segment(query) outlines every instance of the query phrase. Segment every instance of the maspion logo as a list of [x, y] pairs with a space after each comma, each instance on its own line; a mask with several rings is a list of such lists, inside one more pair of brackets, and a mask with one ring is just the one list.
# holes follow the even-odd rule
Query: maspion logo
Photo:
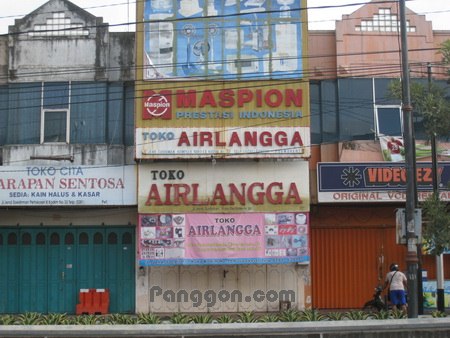
[[152, 90], [147, 90], [149, 91], [144, 91], [143, 110], [143, 119], [153, 119], [157, 118], [162, 119], [172, 119], [172, 98], [171, 91], [164, 91], [156, 92]]

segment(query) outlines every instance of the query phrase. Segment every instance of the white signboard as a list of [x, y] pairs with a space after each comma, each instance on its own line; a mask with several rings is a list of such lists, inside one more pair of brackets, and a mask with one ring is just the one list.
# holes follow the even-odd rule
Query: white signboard
[[138, 212], [143, 213], [224, 213], [261, 212], [309, 211], [309, 169], [307, 161], [299, 160], [295, 161], [257, 162], [230, 163], [222, 161], [178, 163], [156, 163], [139, 165]]
[[177, 158], [209, 158], [213, 156], [231, 158], [255, 158], [282, 157], [289, 158], [308, 157], [310, 153], [310, 127], [283, 127], [249, 128], [228, 127], [228, 128], [160, 128], [156, 129], [148, 128], [136, 128], [136, 150], [138, 158], [149, 159], [154, 157]]
[[136, 166], [116, 166], [112, 167], [98, 166], [10, 166], [0, 167], [0, 206], [4, 207], [13, 206], [84, 206], [100, 205], [104, 206], [113, 205], [136, 205]]

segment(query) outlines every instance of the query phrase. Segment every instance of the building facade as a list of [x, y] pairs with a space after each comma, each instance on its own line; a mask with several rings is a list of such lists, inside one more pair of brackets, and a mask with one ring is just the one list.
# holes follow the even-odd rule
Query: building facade
[[0, 301], [0, 313], [49, 312], [74, 313], [80, 289], [93, 288], [110, 290], [110, 311], [134, 313], [135, 309], [136, 183], [136, 168], [133, 157], [134, 33], [110, 33], [106, 23], [68, 1], [50, 0], [9, 27], [9, 34], [0, 38], [1, 73], [0, 78], [0, 245], [0, 293], [4, 295]]
[[[0, 300], [0, 313], [41, 312], [74, 313], [80, 288], [110, 289], [110, 312], [137, 313], [276, 311], [282, 307], [339, 309], [360, 308], [383, 278], [389, 264], [395, 260], [404, 269], [405, 249], [396, 227], [396, 210], [404, 206], [402, 162], [387, 144], [401, 140], [402, 122], [400, 101], [389, 96], [389, 86], [400, 74], [397, 6], [383, 1], [372, 1], [336, 23], [336, 31], [307, 31], [306, 0], [294, 1], [291, 6], [280, 1], [252, 2], [247, 7], [238, 1], [142, 1], [137, 3], [137, 33], [111, 33], [103, 20], [64, 0], [51, 0], [10, 27], [8, 36], [0, 37], [0, 270], [0, 293], [9, 295]], [[435, 31], [423, 16], [407, 11], [412, 80], [427, 83], [428, 64], [432, 65], [434, 82], [446, 89], [445, 68], [437, 52], [441, 43], [450, 38], [450, 32]], [[414, 119], [421, 154], [419, 198], [424, 199], [431, 189], [426, 139], [421, 118]], [[441, 197], [449, 201], [448, 138], [440, 139]], [[422, 266], [432, 280], [435, 276], [434, 257], [422, 255]]]
[[[336, 22], [336, 31], [309, 31], [309, 50], [311, 105], [311, 139], [312, 143], [310, 164], [311, 184], [311, 233], [312, 305], [316, 308], [360, 308], [370, 297], [376, 285], [381, 284], [391, 262], [397, 262], [405, 270], [406, 245], [398, 244], [400, 240], [396, 225], [396, 211], [405, 207], [405, 182], [400, 173], [404, 172], [403, 144], [397, 144], [397, 151], [389, 151], [389, 145], [402, 140], [402, 116], [400, 100], [393, 98], [389, 89], [393, 81], [398, 80], [401, 73], [400, 58], [398, 1], [388, 2], [374, 0]], [[425, 17], [407, 9], [407, 28], [411, 81], [427, 85], [428, 65], [432, 65], [432, 82], [442, 87], [448, 98], [447, 70], [438, 51], [442, 43], [450, 38], [449, 31], [433, 31], [431, 22], [426, 21]], [[415, 110], [414, 121], [416, 143], [418, 200], [422, 200], [432, 192], [430, 148], [421, 117]], [[442, 173], [439, 183], [441, 199], [448, 201], [449, 134], [439, 139], [439, 169]], [[435, 259], [431, 256], [420, 255], [422, 267], [430, 280], [436, 279]], [[445, 254], [445, 266], [448, 267], [449, 256]], [[444, 275], [449, 278], [449, 270]]]
[[309, 101], [308, 82], [304, 75], [307, 64], [304, 57], [307, 50], [306, 12], [297, 9], [306, 7], [306, 1], [293, 1], [288, 5], [280, 1], [182, 1], [141, 1], [137, 7], [137, 65], [145, 71], [135, 73], [140, 86], [136, 88], [136, 157], [138, 161], [139, 263], [142, 268], [137, 290], [137, 310], [141, 312], [204, 312], [277, 311], [283, 301], [298, 309], [309, 306], [310, 297], [309, 250], [309, 196], [308, 159], [310, 154]]

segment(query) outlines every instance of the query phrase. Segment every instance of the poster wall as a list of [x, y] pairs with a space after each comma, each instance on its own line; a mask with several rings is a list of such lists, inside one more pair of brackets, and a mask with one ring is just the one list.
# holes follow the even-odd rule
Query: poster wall
[[309, 213], [305, 212], [290, 213], [261, 213], [223, 214], [141, 214], [139, 218], [140, 248], [139, 253], [140, 257], [139, 264], [143, 266], [160, 265], [204, 265], [227, 264], [278, 264], [298, 262], [309, 263]]
[[146, 0], [138, 8], [138, 18], [142, 18], [144, 25], [143, 39], [144, 43], [143, 63], [144, 67], [144, 80], [189, 78], [194, 80], [203, 79], [259, 79], [282, 78], [302, 78], [303, 66], [302, 68], [304, 34], [306, 22], [306, 10], [299, 10], [306, 7], [306, 2], [299, 0], [247, 0], [243, 1], [229, 0]]

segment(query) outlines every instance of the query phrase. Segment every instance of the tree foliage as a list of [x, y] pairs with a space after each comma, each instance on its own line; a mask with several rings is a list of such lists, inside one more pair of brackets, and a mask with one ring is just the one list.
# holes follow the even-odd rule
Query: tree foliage
[[424, 216], [425, 226], [423, 231], [423, 235], [427, 252], [434, 255], [440, 255], [446, 250], [450, 249], [450, 216], [448, 204], [440, 200], [438, 194], [433, 194], [423, 202], [422, 208]]
[[[446, 64], [450, 64], [450, 40], [447, 40], [441, 44], [441, 47], [440, 51], [443, 57], [443, 62]], [[450, 70], [449, 71], [450, 73]]]
[[[430, 137], [433, 133], [437, 136], [448, 136], [450, 132], [450, 103], [446, 97], [444, 88], [432, 83], [428, 86], [417, 82], [412, 82], [410, 86], [411, 101], [414, 111], [418, 116], [422, 117], [426, 132]], [[398, 80], [394, 80], [390, 84], [389, 90], [392, 97], [397, 98], [401, 98], [402, 94], [402, 83]]]
[[[426, 84], [415, 82], [411, 82], [410, 87], [411, 103], [415, 112], [418, 116], [422, 117], [427, 134], [431, 136], [433, 133], [437, 136], [448, 137], [450, 133], [450, 102], [448, 97], [446, 97], [445, 88], [439, 86], [434, 83]], [[396, 80], [391, 82], [389, 90], [391, 97], [401, 99], [402, 95], [402, 84], [400, 80]], [[447, 40], [441, 44], [440, 53], [442, 56], [443, 63], [450, 66], [450, 40]], [[449, 70], [449, 77], [450, 75], [450, 68]]]
[[[432, 83], [424, 85], [423, 83], [411, 82], [410, 88], [411, 102], [415, 113], [423, 119], [426, 134], [445, 137], [449, 137], [450, 133], [450, 102], [448, 97], [446, 97], [444, 88]], [[439, 194], [433, 194], [422, 203], [422, 207], [424, 220], [423, 236], [428, 253], [435, 255], [440, 255], [446, 250], [450, 249], [450, 216], [448, 203], [439, 200]], [[395, 98], [402, 98], [402, 86], [401, 82], [397, 80], [390, 83], [390, 95]], [[443, 58], [443, 62], [450, 65], [450, 40], [446, 40], [441, 46], [440, 52]]]

